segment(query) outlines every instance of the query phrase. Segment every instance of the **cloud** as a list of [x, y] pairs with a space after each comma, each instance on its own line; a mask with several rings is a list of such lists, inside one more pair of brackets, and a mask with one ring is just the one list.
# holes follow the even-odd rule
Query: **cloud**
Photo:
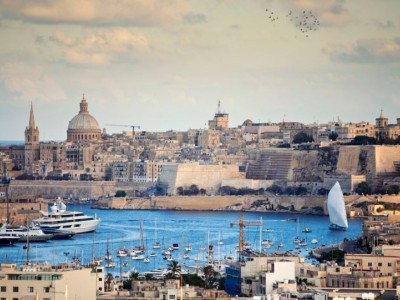
[[387, 20], [383, 22], [378, 20], [373, 20], [372, 23], [374, 25], [378, 28], [381, 29], [387, 29], [394, 28], [395, 25], [393, 21], [389, 20]]
[[114, 62], [129, 61], [135, 60], [139, 54], [147, 52], [149, 48], [149, 44], [147, 38], [143, 35], [139, 34], [135, 34], [126, 29], [115, 29], [113, 30], [106, 30], [90, 32], [81, 37], [75, 38], [77, 37], [70, 36], [61, 31], [56, 31], [50, 36], [49, 40], [56, 45], [61, 47], [65, 53], [65, 60], [70, 63], [77, 64], [100, 65], [106, 64]]
[[0, 0], [0, 16], [6, 19], [11, 19], [39, 23], [60, 23], [110, 25], [129, 24], [139, 26], [146, 26], [169, 25], [180, 21], [187, 12], [188, 8], [185, 0], [164, 0], [162, 1], [150, 0], [59, 0], [55, 1], [51, 0], [39, 0], [35, 1], [15, 0]]
[[332, 60], [344, 63], [400, 63], [400, 37], [395, 37], [390, 39], [378, 39], [362, 40], [350, 45], [332, 45], [325, 48], [324, 52], [328, 54]]
[[322, 26], [342, 26], [346, 24], [350, 21], [350, 16], [348, 11], [345, 7], [345, 0], [326, 0], [322, 1], [316, 0], [288, 0], [287, 2], [290, 7], [291, 8], [298, 11], [312, 11], [321, 23]]
[[204, 23], [208, 20], [207, 19], [206, 15], [202, 14], [198, 14], [190, 13], [184, 16], [184, 19], [185, 23], [190, 24], [197, 24]]
[[10, 63], [3, 65], [0, 69], [0, 79], [8, 91], [14, 95], [12, 99], [18, 101], [20, 100], [28, 102], [32, 101], [47, 102], [63, 100], [67, 98], [62, 88], [54, 81], [50, 75], [46, 73], [42, 67], [37, 65], [30, 65], [19, 62], [15, 63]]

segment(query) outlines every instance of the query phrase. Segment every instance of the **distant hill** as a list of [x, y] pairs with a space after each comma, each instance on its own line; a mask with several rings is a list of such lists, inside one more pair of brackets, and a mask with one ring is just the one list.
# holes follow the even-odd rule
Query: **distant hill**
[[0, 140], [0, 146], [18, 145], [23, 145], [24, 143], [24, 141], [22, 140]]

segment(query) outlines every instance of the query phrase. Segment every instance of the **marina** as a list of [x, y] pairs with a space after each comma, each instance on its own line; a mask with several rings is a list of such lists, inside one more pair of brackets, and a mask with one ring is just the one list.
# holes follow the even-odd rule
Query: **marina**
[[[95, 233], [78, 234], [67, 240], [51, 240], [45, 243], [31, 245], [30, 262], [46, 262], [52, 264], [73, 260], [69, 253], [76, 253], [82, 264], [86, 264], [95, 259], [104, 258], [102, 265], [109, 268], [108, 273], [120, 274], [135, 270], [139, 272], [146, 272], [161, 268], [166, 268], [171, 259], [179, 262], [187, 269], [194, 269], [207, 263], [207, 249], [212, 246], [214, 260], [236, 257], [239, 240], [239, 228], [229, 224], [239, 222], [239, 212], [147, 211], [123, 210], [98, 210], [82, 205], [70, 205], [69, 209], [83, 212], [87, 215], [96, 215], [102, 220]], [[362, 219], [352, 219], [348, 221], [349, 229], [345, 231], [329, 231], [329, 216], [277, 214], [271, 213], [243, 212], [243, 218], [245, 222], [262, 223], [262, 227], [258, 226], [248, 226], [243, 228], [245, 247], [257, 251], [261, 248], [263, 253], [272, 253], [276, 251], [291, 251], [306, 257], [311, 250], [322, 245], [335, 244], [341, 242], [346, 238], [351, 239], [361, 235]], [[26, 261], [26, 251], [21, 244], [0, 247], [0, 262], [15, 262], [19, 264]], [[294, 226], [288, 219], [296, 217], [309, 227], [313, 232], [305, 233], [299, 232], [298, 226]], [[123, 247], [128, 255], [117, 256], [118, 252]], [[143, 244], [146, 250], [142, 253], [138, 251]], [[156, 242], [160, 243], [160, 248], [152, 247]], [[183, 232], [185, 244], [181, 244]], [[170, 254], [162, 255], [163, 250]], [[110, 257], [107, 261], [106, 252]], [[265, 228], [272, 229], [265, 232]]]

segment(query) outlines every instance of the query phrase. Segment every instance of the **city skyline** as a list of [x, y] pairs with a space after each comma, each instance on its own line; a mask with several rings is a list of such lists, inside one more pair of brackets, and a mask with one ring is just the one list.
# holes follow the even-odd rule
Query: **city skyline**
[[[322, 123], [339, 118], [346, 122], [375, 121], [381, 110], [391, 123], [396, 122], [400, 100], [400, 37], [398, 33], [400, 25], [400, 2], [393, 0], [383, 2], [331, 0], [322, 2], [309, 0], [278, 1], [274, 0], [245, 2], [239, 1], [118, 1], [110, 7], [107, 1], [43, 1], [32, 2], [20, 1], [0, 1], [0, 35], [5, 42], [0, 48], [0, 140], [21, 140], [29, 119], [30, 105], [32, 101], [41, 140], [65, 140], [69, 120], [79, 112], [79, 103], [84, 92], [89, 104], [89, 111], [108, 132], [119, 132], [127, 128], [109, 127], [105, 124], [139, 125], [146, 131], [186, 130], [190, 128], [204, 128], [216, 111], [220, 99], [222, 111], [229, 114], [231, 127], [236, 127], [248, 119], [258, 122], [298, 121], [305, 123], [317, 122]], [[307, 14], [315, 17], [321, 25], [306, 34], [301, 31], [297, 19]], [[271, 22], [271, 13], [279, 17]]]

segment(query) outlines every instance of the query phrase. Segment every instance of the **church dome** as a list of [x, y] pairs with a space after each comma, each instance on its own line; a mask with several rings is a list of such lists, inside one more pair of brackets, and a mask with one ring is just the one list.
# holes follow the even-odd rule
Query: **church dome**
[[74, 117], [69, 123], [68, 128], [68, 130], [101, 130], [97, 121], [93, 116], [88, 113], [80, 113]]
[[89, 114], [88, 109], [88, 104], [84, 96], [80, 103], [80, 110], [78, 114], [72, 118], [68, 125], [67, 136], [67, 141], [76, 142], [81, 142], [94, 141], [99, 139], [101, 135], [101, 131], [99, 125], [97, 121], [93, 116]]

